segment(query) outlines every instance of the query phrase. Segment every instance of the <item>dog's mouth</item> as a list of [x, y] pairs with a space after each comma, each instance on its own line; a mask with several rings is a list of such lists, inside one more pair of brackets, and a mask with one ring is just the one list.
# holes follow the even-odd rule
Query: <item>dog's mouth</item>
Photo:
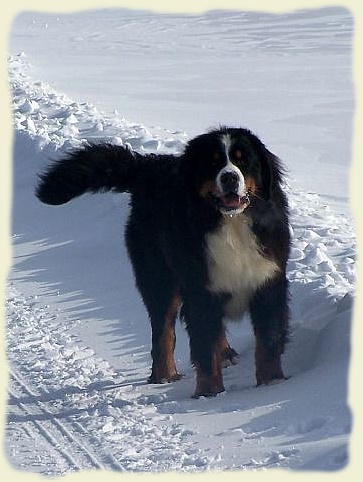
[[215, 193], [211, 193], [211, 197], [215, 205], [223, 214], [232, 215], [236, 215], [241, 213], [247, 208], [250, 203], [250, 199], [247, 192], [242, 195], [240, 195], [234, 192], [224, 193]]

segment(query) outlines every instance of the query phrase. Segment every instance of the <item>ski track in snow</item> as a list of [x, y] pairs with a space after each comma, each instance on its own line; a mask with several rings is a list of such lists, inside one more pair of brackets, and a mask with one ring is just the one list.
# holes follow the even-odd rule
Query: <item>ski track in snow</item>
[[[217, 455], [196, 446], [193, 439], [197, 431], [175, 421], [174, 413], [188, 411], [191, 402], [165, 399], [162, 395], [141, 395], [124, 381], [108, 362], [99, 357], [93, 349], [79, 344], [75, 336], [70, 334], [71, 324], [65, 329], [63, 318], [59, 323], [59, 313], [51, 307], [40, 303], [36, 295], [25, 296], [14, 282], [9, 281], [6, 305], [8, 325], [7, 350], [10, 369], [7, 434], [7, 455], [11, 462], [21, 455], [20, 468], [52, 476], [85, 469], [105, 468], [120, 471], [196, 471], [226, 467]], [[293, 242], [288, 271], [292, 290], [292, 332], [296, 334], [297, 346], [317, 325], [322, 332], [335, 317], [351, 311], [354, 293], [355, 243], [351, 220], [334, 214], [322, 202], [317, 194], [292, 191], [286, 186], [289, 196]], [[187, 139], [187, 134], [154, 127], [150, 129], [123, 119], [117, 113], [108, 117], [88, 103], [79, 103], [53, 90], [41, 81], [33, 81], [26, 72], [27, 62], [23, 53], [9, 58], [9, 76], [13, 94], [15, 130], [44, 157], [57, 158], [68, 149], [80, 146], [86, 139], [108, 141], [122, 145], [128, 145], [141, 152], [181, 152]], [[317, 416], [305, 421], [294, 421], [279, 428], [291, 444], [274, 451], [267, 445], [258, 460], [252, 457], [242, 462], [237, 460], [233, 468], [302, 467], [301, 456], [302, 446], [298, 447], [299, 437], [314, 432], [336, 435], [338, 443], [332, 447], [333, 455], [324, 468], [340, 468], [347, 462], [346, 445], [350, 429], [346, 414], [342, 417], [344, 427], [333, 433], [338, 417]], [[242, 440], [248, 446], [261, 444], [275, 428], [256, 424], [254, 431], [241, 427], [227, 428], [219, 434], [221, 440], [228, 435], [233, 440]], [[291, 373], [300, 373], [303, 364], [296, 349], [290, 356]], [[223, 395], [225, 411], [241, 410]]]
[[6, 446], [10, 458], [17, 458], [20, 444], [29, 439], [34, 447], [42, 447], [42, 452], [37, 455], [35, 451], [29, 451], [24, 466], [47, 475], [58, 475], [83, 469], [111, 469], [121, 471], [148, 471], [157, 469], [161, 465], [164, 470], [182, 469], [205, 467], [209, 461], [187, 442], [189, 431], [170, 421], [170, 416], [157, 413], [156, 406], [140, 404], [133, 392], [124, 387], [108, 363], [98, 358], [90, 348], [78, 346], [64, 330], [63, 324], [57, 324], [57, 315], [50, 312], [49, 307], [39, 305], [35, 297], [25, 297], [10, 286], [6, 305], [8, 317], [8, 358], [10, 363], [8, 437], [11, 443]]

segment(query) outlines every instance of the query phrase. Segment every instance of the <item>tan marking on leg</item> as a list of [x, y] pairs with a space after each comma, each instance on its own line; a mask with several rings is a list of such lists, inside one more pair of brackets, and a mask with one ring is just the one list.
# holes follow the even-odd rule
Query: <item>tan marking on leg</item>
[[277, 352], [277, 354], [269, 355], [261, 338], [255, 329], [256, 346], [255, 351], [256, 377], [257, 385], [268, 384], [274, 380], [279, 379], [285, 379], [281, 366], [281, 353]]
[[225, 330], [223, 330], [223, 332], [220, 337], [218, 341], [218, 347], [217, 349], [221, 355], [229, 348], [230, 348], [230, 346], [226, 337]]
[[230, 365], [234, 365], [238, 363], [239, 354], [231, 347], [226, 337], [225, 330], [224, 330], [218, 341], [218, 346], [217, 350], [220, 356], [220, 363], [222, 368], [225, 368]]
[[196, 388], [194, 393], [193, 398], [197, 398], [201, 396], [213, 396], [224, 391], [223, 379], [221, 371], [221, 358], [219, 348], [219, 343], [217, 343], [214, 351], [212, 355], [212, 369], [210, 374], [205, 373], [199, 368], [201, 367], [196, 366]]
[[174, 358], [175, 338], [175, 318], [181, 303], [181, 298], [179, 294], [175, 294], [172, 298], [166, 313], [165, 318], [164, 330], [159, 339], [159, 355], [157, 360], [153, 361], [152, 374], [149, 380], [155, 383], [164, 383], [174, 381], [181, 378], [177, 371]]

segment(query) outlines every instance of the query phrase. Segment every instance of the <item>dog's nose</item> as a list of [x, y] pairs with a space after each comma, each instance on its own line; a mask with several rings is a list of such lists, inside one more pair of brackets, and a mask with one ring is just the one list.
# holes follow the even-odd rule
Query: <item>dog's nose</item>
[[239, 177], [237, 173], [233, 171], [227, 171], [222, 174], [220, 180], [224, 192], [230, 192], [237, 191], [239, 186]]

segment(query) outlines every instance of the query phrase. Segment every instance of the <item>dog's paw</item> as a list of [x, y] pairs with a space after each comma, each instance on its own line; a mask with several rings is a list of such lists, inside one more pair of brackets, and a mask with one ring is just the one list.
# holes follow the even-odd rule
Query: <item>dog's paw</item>
[[291, 377], [288, 376], [279, 376], [274, 378], [268, 379], [260, 379], [258, 380], [256, 385], [257, 387], [265, 385], [275, 385], [287, 380]]
[[156, 376], [152, 374], [148, 379], [147, 382], [150, 384], [165, 384], [174, 382], [180, 380], [184, 375], [177, 372], [176, 373], [165, 376]]
[[195, 391], [191, 398], [195, 398], [194, 399], [202, 397], [213, 397], [225, 391], [222, 378], [220, 374], [216, 375], [209, 375], [199, 374], [197, 377], [197, 383]]
[[232, 347], [228, 347], [221, 355], [221, 368], [225, 368], [232, 365], [236, 365], [238, 362], [240, 358], [240, 356]]

